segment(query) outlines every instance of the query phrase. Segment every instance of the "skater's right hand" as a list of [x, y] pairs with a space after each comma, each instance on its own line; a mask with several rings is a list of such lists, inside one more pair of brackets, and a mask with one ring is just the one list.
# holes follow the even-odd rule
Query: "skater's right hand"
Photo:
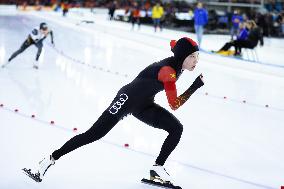
[[204, 85], [203, 76], [201, 73], [195, 80], [191, 86], [196, 89], [197, 89]]

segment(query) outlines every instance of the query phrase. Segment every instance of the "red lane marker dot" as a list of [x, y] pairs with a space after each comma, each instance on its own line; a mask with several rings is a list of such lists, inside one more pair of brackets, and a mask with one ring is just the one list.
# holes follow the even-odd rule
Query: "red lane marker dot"
[[13, 110], [16, 112], [18, 112], [18, 109]]
[[50, 124], [54, 124], [54, 121], [50, 121]]
[[130, 145], [126, 143], [125, 145], [124, 143], [124, 147], [128, 148], [129, 146]]
[[77, 128], [73, 128], [73, 131], [76, 132], [77, 130]]
[[32, 118], [36, 118], [35, 117], [34, 113], [33, 115], [31, 115]]
[[246, 100], [241, 101], [244, 103], [246, 103]]
[[270, 107], [268, 106], [270, 105], [265, 105], [266, 108]]

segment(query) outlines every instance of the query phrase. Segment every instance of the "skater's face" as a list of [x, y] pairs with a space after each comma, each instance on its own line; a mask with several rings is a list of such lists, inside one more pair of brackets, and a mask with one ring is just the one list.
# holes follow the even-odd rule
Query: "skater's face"
[[40, 29], [40, 31], [43, 35], [47, 35], [48, 33], [48, 29], [43, 30], [45, 29]]
[[188, 56], [184, 61], [182, 67], [182, 69], [187, 69], [185, 70], [193, 71], [195, 69], [197, 62], [198, 64], [199, 56], [199, 52], [197, 51], [193, 53]]

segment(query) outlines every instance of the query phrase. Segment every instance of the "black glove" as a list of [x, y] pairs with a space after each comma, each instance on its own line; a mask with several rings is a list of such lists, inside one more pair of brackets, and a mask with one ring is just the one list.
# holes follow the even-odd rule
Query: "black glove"
[[203, 76], [201, 73], [195, 80], [191, 86], [190, 85], [191, 88], [196, 90], [205, 84], [204, 83], [202, 80]]

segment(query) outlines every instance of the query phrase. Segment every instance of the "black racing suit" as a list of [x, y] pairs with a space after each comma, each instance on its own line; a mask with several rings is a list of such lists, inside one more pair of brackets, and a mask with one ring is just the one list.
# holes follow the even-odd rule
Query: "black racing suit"
[[[153, 127], [162, 129], [168, 132], [168, 135], [162, 146], [160, 153], [156, 160], [156, 164], [163, 165], [168, 157], [178, 144], [183, 131], [183, 126], [174, 115], [154, 102], [154, 98], [156, 94], [164, 89], [163, 83], [158, 80], [158, 74], [162, 67], [169, 66], [175, 70], [177, 78], [182, 74], [181, 63], [177, 64], [177, 60], [173, 57], [169, 57], [159, 62], [152, 64], [139, 73], [139, 75], [130, 83], [124, 86], [120, 89], [110, 105], [102, 114], [89, 130], [72, 138], [59, 149], [52, 153], [52, 157], [56, 160], [62, 156], [82, 146], [98, 140], [103, 137], [126, 115], [131, 114], [141, 121]], [[196, 90], [191, 88], [191, 94]]]

